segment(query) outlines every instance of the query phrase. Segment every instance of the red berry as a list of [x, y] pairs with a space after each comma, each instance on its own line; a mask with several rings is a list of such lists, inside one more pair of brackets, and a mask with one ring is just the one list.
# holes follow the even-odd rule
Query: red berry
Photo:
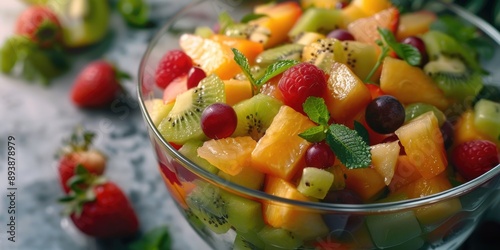
[[193, 67], [189, 70], [187, 78], [187, 88], [190, 89], [198, 86], [199, 82], [205, 78], [206, 78], [206, 73], [201, 68], [197, 67]]
[[421, 56], [421, 61], [420, 65], [424, 65], [427, 63], [428, 59], [428, 57], [425, 43], [424, 42], [421, 38], [413, 36], [411, 36], [402, 40], [401, 43], [408, 44], [416, 48], [420, 52]]
[[98, 108], [103, 107], [111, 103], [122, 89], [120, 82], [120, 78], [128, 78], [129, 76], [124, 73], [120, 72], [111, 63], [101, 60], [90, 63], [82, 70], [77, 77], [71, 91], [71, 99], [77, 106], [82, 107]]
[[278, 87], [283, 96], [285, 104], [293, 108], [298, 111], [303, 113], [303, 109], [302, 106], [306, 99], [311, 96], [321, 97], [325, 92], [327, 85], [326, 78], [324, 72], [315, 65], [308, 63], [302, 63], [292, 67], [284, 72], [278, 84]]
[[334, 38], [341, 41], [355, 41], [355, 39], [353, 35], [351, 33], [346, 30], [342, 29], [337, 29], [332, 31], [326, 36], [329, 38]]
[[474, 140], [472, 141], [464, 142], [453, 149], [452, 154], [452, 161], [457, 171], [467, 180], [471, 180], [483, 174], [499, 164], [499, 152], [497, 146], [493, 143], [489, 141], [485, 140]]
[[157, 67], [155, 77], [156, 83], [158, 87], [163, 88], [167, 86], [175, 79], [184, 75], [186, 75], [193, 65], [192, 59], [188, 55], [182, 51], [178, 50], [173, 50], [166, 53], [161, 59]]
[[349, 4], [348, 2], [343, 1], [341, 2], [337, 2], [335, 6], [336, 9], [342, 9], [346, 8]]
[[56, 15], [49, 8], [41, 6], [31, 6], [22, 13], [17, 19], [15, 33], [21, 35], [25, 35], [33, 41], [42, 47], [50, 47], [55, 43], [61, 38], [62, 30], [61, 25]]
[[322, 168], [327, 168], [333, 166], [336, 157], [332, 150], [331, 149], [326, 143], [322, 142], [320, 143], [316, 143], [312, 145], [307, 149], [305, 158], [307, 167], [311, 167]]
[[235, 131], [237, 124], [237, 117], [236, 113], [232, 107], [226, 104], [222, 103], [216, 103], [209, 106], [202, 112], [201, 119], [201, 127], [206, 136], [212, 139], [220, 139], [228, 137]]

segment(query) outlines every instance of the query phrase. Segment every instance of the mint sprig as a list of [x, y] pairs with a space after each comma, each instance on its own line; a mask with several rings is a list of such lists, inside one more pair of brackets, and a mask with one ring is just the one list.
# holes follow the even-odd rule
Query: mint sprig
[[377, 28], [382, 40], [378, 40], [377, 43], [382, 50], [376, 63], [374, 67], [367, 76], [363, 82], [370, 82], [371, 77], [373, 76], [382, 63], [385, 58], [391, 50], [395, 52], [398, 56], [404, 60], [409, 64], [413, 66], [417, 66], [421, 63], [422, 57], [418, 49], [408, 44], [399, 43], [392, 32], [387, 29]]
[[326, 139], [326, 142], [337, 156], [340, 161], [348, 168], [352, 169], [369, 167], [371, 163], [371, 155], [370, 148], [365, 137], [368, 134], [360, 129], [361, 133], [355, 130], [352, 130], [345, 126], [340, 124], [327, 125], [330, 119], [330, 115], [323, 99], [316, 97], [310, 97], [304, 102], [303, 107], [304, 111], [312, 121], [320, 125], [311, 128], [298, 135], [310, 142], [319, 142]]
[[242, 17], [241, 22], [242, 23], [249, 23], [251, 21], [259, 19], [265, 17], [269, 16], [265, 14], [261, 14], [251, 13], [249, 14], [248, 14]]
[[299, 61], [293, 60], [284, 60], [276, 62], [268, 66], [263, 76], [256, 80], [252, 74], [249, 62], [245, 55], [235, 48], [231, 48], [234, 54], [234, 59], [239, 66], [242, 70], [243, 74], [245, 75], [252, 85], [254, 93], [258, 93], [261, 86], [267, 82], [274, 77], [284, 72], [293, 66], [299, 63]]

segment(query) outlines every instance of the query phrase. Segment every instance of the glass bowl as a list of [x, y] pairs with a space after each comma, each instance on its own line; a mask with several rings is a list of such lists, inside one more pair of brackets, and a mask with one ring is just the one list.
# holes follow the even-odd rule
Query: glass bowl
[[[152, 40], [140, 66], [138, 92], [143, 115], [147, 128], [159, 165], [159, 172], [162, 176], [170, 194], [176, 202], [177, 207], [200, 236], [215, 249], [251, 248], [288, 249], [294, 248], [309, 249], [375, 249], [379, 248], [402, 249], [451, 249], [458, 248], [474, 230], [487, 210], [496, 204], [500, 196], [498, 195], [500, 166], [469, 182], [437, 194], [417, 199], [360, 205], [312, 202], [285, 199], [229, 182], [197, 165], [178, 152], [175, 147], [164, 140], [148, 113], [147, 102], [155, 98], [161, 98], [162, 94], [155, 86], [155, 72], [157, 63], [166, 51], [177, 48], [179, 35], [185, 32], [193, 32], [196, 26], [215, 24], [219, 13], [224, 10], [238, 19], [251, 6], [243, 1], [199, 1], [185, 8], [168, 22]], [[480, 19], [453, 5], [447, 5], [437, 2], [442, 11], [459, 17], [466, 22], [478, 27], [495, 46], [495, 54], [492, 59], [483, 63], [487, 70], [494, 72], [494, 62], [500, 62], [500, 33]], [[267, 228], [256, 230], [263, 226], [262, 213], [263, 204], [277, 208], [289, 218], [294, 218], [293, 223], [287, 223], [300, 227], [301, 236], [290, 234], [288, 230]], [[186, 202], [187, 193], [199, 192], [204, 198], [199, 197]], [[486, 82], [492, 82], [500, 79], [499, 75], [492, 74], [486, 78]], [[426, 220], [416, 218], [417, 213], [421, 214], [429, 212]], [[227, 196], [239, 197], [228, 202]], [[223, 212], [217, 209], [223, 206]]]

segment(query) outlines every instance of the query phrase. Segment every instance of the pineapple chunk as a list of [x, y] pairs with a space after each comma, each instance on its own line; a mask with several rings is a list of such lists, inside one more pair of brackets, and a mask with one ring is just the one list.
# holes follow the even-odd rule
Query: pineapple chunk
[[382, 143], [375, 145], [371, 146], [372, 162], [373, 167], [380, 175], [384, 177], [384, 181], [387, 186], [390, 184], [394, 175], [397, 163], [400, 150], [399, 141], [396, 141], [387, 143]]

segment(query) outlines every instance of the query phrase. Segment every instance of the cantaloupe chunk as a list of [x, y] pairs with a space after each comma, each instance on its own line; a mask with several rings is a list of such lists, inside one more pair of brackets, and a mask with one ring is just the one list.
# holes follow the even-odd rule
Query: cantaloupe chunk
[[387, 9], [393, 6], [390, 0], [353, 0], [350, 4], [358, 7], [369, 16], [373, 15], [379, 12]]
[[222, 171], [233, 176], [239, 174], [243, 169], [245, 167], [251, 165], [251, 154], [257, 143], [249, 136], [244, 136], [242, 137], [230, 137], [222, 139], [214, 139], [204, 142], [202, 146], [197, 150], [199, 157], [204, 159], [217, 168]]
[[226, 104], [233, 106], [234, 105], [244, 100], [249, 99], [253, 96], [253, 92], [251, 83], [247, 80], [242, 80], [230, 79], [224, 81], [226, 97]]
[[332, 117], [336, 122], [341, 123], [352, 120], [354, 116], [362, 111], [371, 100], [371, 95], [368, 89], [365, 85], [345, 64], [334, 62], [332, 67], [331, 74], [328, 80], [327, 92], [325, 95], [325, 102]]
[[260, 171], [289, 181], [299, 169], [305, 165], [305, 161], [304, 156], [307, 149], [311, 143], [297, 135], [316, 125], [302, 114], [283, 104], [264, 136], [258, 142], [252, 153], [252, 166]]
[[385, 189], [386, 185], [382, 176], [373, 168], [367, 168], [349, 169], [342, 165], [341, 166], [344, 173], [345, 177], [346, 188], [351, 190], [358, 194], [365, 202], [370, 202], [376, 199], [381, 192]]
[[388, 187], [391, 192], [396, 192], [396, 191], [412, 182], [422, 178], [421, 174], [419, 172], [416, 168], [410, 161], [408, 155], [399, 155], [393, 178]]
[[475, 127], [474, 123], [474, 119], [475, 115], [473, 110], [466, 110], [460, 117], [454, 127], [454, 136], [453, 145], [459, 145], [465, 142], [473, 140], [487, 140], [488, 137], [479, 132]]
[[420, 102], [427, 103], [435, 106], [441, 110], [445, 110], [450, 105], [450, 101], [445, 96], [443, 92], [425, 72], [420, 68], [411, 66], [404, 61], [390, 57], [386, 57], [384, 61], [380, 81], [380, 85], [383, 92], [387, 94], [395, 97], [404, 104], [408, 104]]
[[399, 141], [392, 141], [394, 142], [382, 143], [371, 146], [372, 162], [373, 167], [384, 179], [385, 184], [389, 185], [394, 175], [397, 162], [400, 151]]
[[[320, 214], [311, 210], [307, 210], [299, 207], [286, 204], [264, 201], [263, 203], [264, 219], [266, 223], [274, 227], [286, 229], [295, 235], [305, 240], [309, 240], [324, 236], [328, 234], [328, 230]], [[280, 178], [270, 176], [266, 181], [264, 189], [266, 193], [280, 197], [300, 201], [311, 201], [310, 199], [302, 194], [290, 183]]]
[[241, 72], [241, 69], [234, 59], [234, 54], [229, 46], [213, 40], [190, 34], [183, 34], [180, 38], [180, 46], [187, 55], [192, 58], [193, 62], [201, 67], [205, 72], [208, 75], [215, 73], [223, 80], [231, 79], [237, 74]]
[[424, 178], [428, 179], [432, 178], [445, 171], [448, 162], [447, 161], [446, 153], [443, 140], [438, 121], [433, 112], [429, 111], [404, 125], [397, 130], [395, 132], [404, 148], [406, 153], [409, 157], [410, 162], [413, 164]]
[[430, 26], [437, 18], [436, 14], [432, 12], [428, 11], [420, 11], [416, 12], [412, 12], [403, 14], [400, 17], [400, 21], [396, 35], [398, 40], [401, 40], [407, 37], [412, 36], [416, 36], [422, 34], [430, 30]]
[[230, 37], [224, 35], [214, 34], [210, 39], [236, 49], [240, 51], [244, 55], [245, 55], [251, 64], [255, 64], [255, 59], [264, 49], [263, 45], [260, 43], [252, 41], [245, 39]]

